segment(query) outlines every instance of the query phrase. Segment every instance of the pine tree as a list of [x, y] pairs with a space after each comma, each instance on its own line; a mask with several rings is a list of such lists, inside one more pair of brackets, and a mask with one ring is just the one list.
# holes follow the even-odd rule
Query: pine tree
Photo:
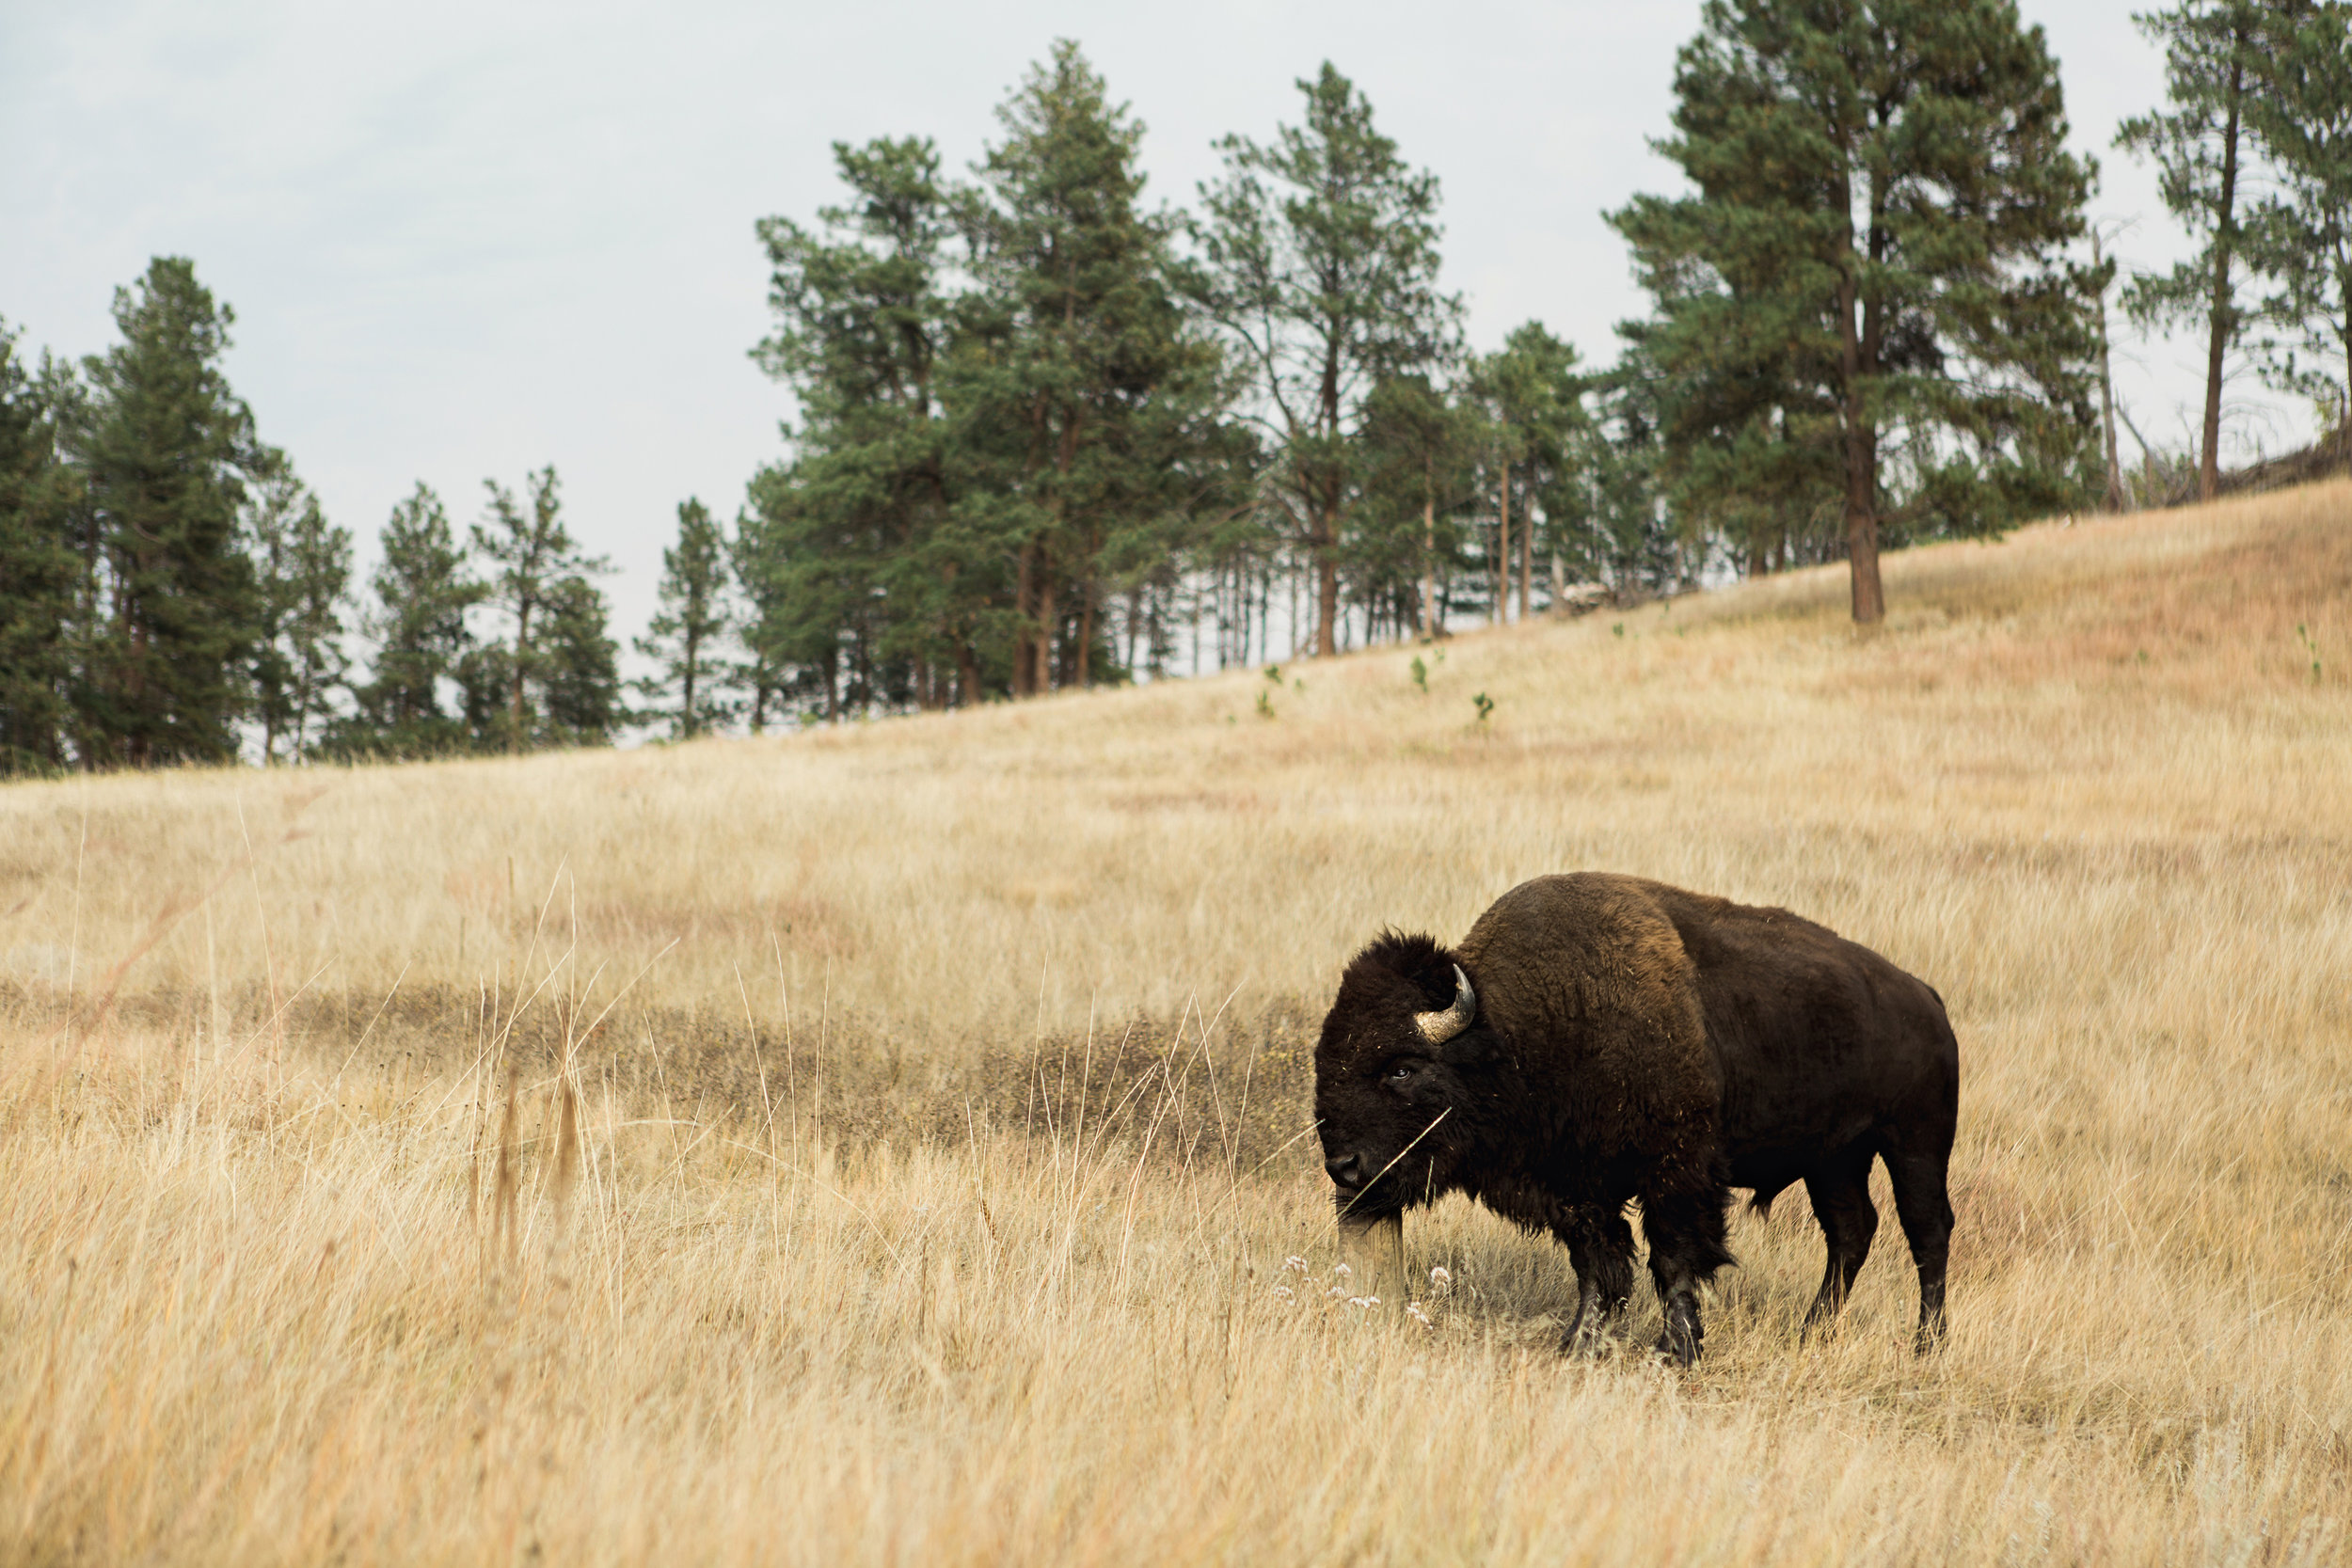
[[660, 608], [649, 623], [649, 635], [634, 641], [638, 653], [656, 661], [660, 673], [638, 683], [639, 693], [657, 703], [675, 699], [675, 708], [647, 710], [644, 718], [668, 717], [673, 739], [690, 739], [728, 723], [736, 710], [729, 695], [735, 673], [718, 652], [733, 623], [728, 601], [728, 558], [720, 529], [699, 499], [691, 499], [678, 507], [678, 541], [663, 554], [664, 573], [658, 591]]
[[618, 646], [608, 632], [609, 615], [603, 594], [583, 574], [570, 573], [550, 583], [542, 604], [545, 618], [533, 652], [536, 727], [530, 739], [536, 745], [565, 747], [610, 745], [619, 728], [630, 719], [624, 705], [617, 663]]
[[1565, 470], [1575, 466], [1581, 455], [1578, 437], [1587, 424], [1581, 401], [1586, 379], [1577, 372], [1578, 355], [1573, 346], [1555, 338], [1539, 323], [1531, 322], [1513, 331], [1502, 349], [1475, 362], [1470, 381], [1486, 414], [1489, 434], [1490, 490], [1497, 499], [1498, 548], [1491, 564], [1495, 581], [1494, 619], [1503, 621], [1512, 572], [1517, 571], [1519, 617], [1529, 614], [1537, 498], [1556, 492]]
[[2275, 188], [2253, 205], [2247, 225], [2251, 259], [2274, 282], [2256, 313], [2266, 328], [2260, 344], [2265, 377], [2275, 388], [2307, 396], [2327, 411], [2334, 438], [2343, 443], [2352, 426], [2352, 7], [2331, 0], [2304, 8], [2274, 28], [2265, 93], [2249, 100], [2248, 119], [2275, 173]]
[[322, 733], [333, 720], [333, 693], [346, 685], [351, 661], [342, 642], [353, 562], [352, 538], [348, 530], [328, 524], [313, 494], [295, 521], [290, 558], [294, 591], [282, 632], [291, 656], [293, 702], [292, 754], [297, 762], [307, 757], [314, 724]]
[[85, 364], [92, 398], [85, 426], [73, 433], [73, 454], [87, 478], [98, 551], [103, 623], [89, 652], [85, 761], [146, 767], [183, 761], [222, 762], [236, 755], [235, 723], [248, 705], [247, 657], [255, 636], [256, 598], [252, 569], [236, 538], [244, 469], [254, 452], [250, 416], [218, 369], [234, 316], [201, 286], [185, 259], [157, 258], [135, 288], [117, 290], [113, 313], [124, 341]]
[[2200, 497], [2210, 500], [2217, 492], [2222, 397], [2229, 355], [2248, 325], [2233, 271], [2243, 260], [2244, 213], [2253, 147], [2247, 112], [2271, 90], [2276, 31], [2294, 0], [2182, 0], [2169, 9], [2133, 16], [2141, 32], [2166, 47], [2168, 110], [2125, 119], [2116, 138], [2117, 146], [2154, 160], [2165, 205], [2203, 246], [2167, 274], [2139, 275], [2123, 293], [2127, 314], [2141, 325], [2195, 325], [2205, 329], [2207, 362], [2200, 461]]
[[1216, 428], [1224, 399], [1219, 351], [1187, 327], [1173, 284], [1172, 218], [1142, 209], [1141, 125], [1117, 103], [1074, 43], [1062, 40], [996, 112], [1005, 138], [989, 150], [962, 213], [978, 288], [961, 311], [965, 336], [953, 363], [954, 430], [977, 468], [965, 519], [999, 539], [1013, 576], [1011, 684], [1016, 696], [1094, 681], [1106, 658], [1108, 601], [1153, 573], [1184, 541], [1187, 517], [1215, 505], [1223, 477]]
[[[518, 751], [531, 744], [542, 727], [543, 715], [533, 712], [531, 693], [561, 676], [546, 642], [543, 616], [559, 584], [609, 569], [600, 559], [580, 555], [562, 518], [559, 479], [552, 465], [526, 477], [526, 506], [493, 479], [483, 482], [489, 497], [488, 516], [471, 527], [472, 546], [493, 567], [485, 598], [512, 617], [513, 634], [502, 660], [507, 700], [504, 715], [477, 733], [476, 743], [487, 749]], [[576, 614], [580, 602], [576, 590], [566, 590]]]
[[1462, 562], [1465, 535], [1456, 514], [1478, 491], [1477, 456], [1488, 444], [1487, 421], [1474, 401], [1450, 399], [1427, 375], [1392, 376], [1379, 383], [1366, 400], [1362, 428], [1367, 461], [1357, 513], [1363, 541], [1357, 552], [1375, 586], [1391, 579], [1411, 585], [1409, 626], [1423, 641], [1445, 635], [1446, 582]]
[[254, 454], [240, 519], [241, 543], [252, 562], [255, 578], [255, 620], [249, 669], [252, 695], [250, 717], [262, 726], [262, 759], [265, 767], [277, 760], [278, 740], [291, 727], [293, 670], [290, 652], [281, 642], [281, 626], [289, 615], [291, 534], [307, 492], [283, 451], [264, 446]]
[[281, 738], [292, 761], [303, 760], [313, 726], [328, 721], [330, 693], [343, 683], [349, 661], [342, 646], [343, 603], [353, 567], [349, 531], [328, 525], [316, 495], [300, 482], [284, 452], [266, 448], [258, 460], [245, 515], [246, 540], [256, 569], [259, 610], [252, 669], [255, 717], [262, 724], [263, 763], [277, 761]]
[[825, 716], [912, 695], [937, 706], [952, 692], [977, 702], [984, 683], [977, 643], [991, 612], [990, 556], [952, 530], [940, 380], [951, 323], [941, 280], [953, 216], [935, 150], [926, 139], [883, 139], [834, 150], [850, 203], [819, 211], [820, 233], [778, 216], [757, 226], [772, 267], [770, 299], [777, 330], [753, 351], [764, 370], [794, 389], [801, 414], [789, 464], [769, 466], [755, 478], [734, 555], [753, 613], [741, 635], [752, 655], [753, 721], [764, 724], [771, 704], [793, 702]]
[[60, 769], [69, 761], [77, 588], [81, 578], [72, 532], [80, 478], [63, 460], [58, 450], [58, 401], [50, 390], [56, 368], [39, 378], [27, 374], [16, 350], [17, 337], [0, 322], [0, 774]]
[[747, 721], [753, 735], [763, 734], [771, 717], [780, 717], [788, 705], [801, 664], [794, 624], [796, 605], [787, 543], [771, 512], [785, 504], [784, 495], [772, 495], [763, 503], [761, 490], [787, 491], [783, 469], [768, 465], [752, 481], [752, 499], [739, 515], [735, 534], [728, 542], [729, 562], [743, 599], [744, 615], [738, 631], [747, 656], [741, 667]]
[[[1690, 542], [1668, 504], [1668, 454], [1662, 434], [1666, 420], [1659, 400], [1665, 382], [1636, 342], [1610, 371], [1596, 377], [1590, 391], [1594, 420], [1586, 437], [1581, 494], [1564, 495], [1555, 499], [1553, 516], [1563, 556], [1575, 561], [1581, 577], [1604, 584], [1620, 603], [1666, 592], [1686, 576], [1681, 557]], [[1785, 536], [1779, 541], [1784, 553], [1794, 542]], [[1773, 565], [1792, 563], [1785, 552]], [[1833, 478], [1827, 494], [1838, 494]]]
[[2067, 129], [2058, 74], [2040, 29], [2023, 27], [2010, 0], [1708, 0], [1701, 34], [1678, 56], [1675, 136], [1660, 145], [1698, 189], [1689, 198], [1640, 197], [1610, 219], [1629, 239], [1658, 311], [1633, 341], [1660, 375], [1664, 440], [1688, 521], [1723, 524], [1761, 504], [1788, 525], [1826, 511], [1840, 516], [1857, 623], [1882, 619], [1881, 538], [1979, 533], [2079, 499], [2090, 456], [2092, 280], [2065, 261], [2064, 246], [2082, 234], [2090, 167], [2063, 148]]
[[[929, 141], [887, 139], [834, 150], [850, 200], [822, 210], [813, 229], [778, 216], [762, 222], [778, 329], [755, 353], [800, 404], [789, 459], [756, 475], [730, 552], [744, 602], [744, 683], [755, 730], [786, 706], [830, 718], [876, 706], [936, 707], [1120, 676], [1120, 643], [1155, 660], [1168, 647], [1158, 626], [1191, 553], [1229, 537], [1251, 472], [1247, 441], [1219, 417], [1230, 396], [1217, 346], [1187, 325], [1171, 253], [1174, 221], [1141, 208], [1136, 126], [1072, 44], [1064, 43], [1009, 96], [973, 188], [949, 185]], [[957, 261], [970, 287], [951, 293]]]
[[439, 692], [444, 682], [457, 682], [463, 662], [473, 650], [466, 611], [484, 598], [486, 589], [470, 576], [441, 501], [421, 481], [411, 495], [394, 507], [380, 536], [380, 559], [370, 577], [376, 606], [363, 620], [363, 628], [378, 646], [369, 682], [356, 690], [357, 716], [334, 730], [331, 740], [340, 752], [411, 756], [434, 755], [464, 748], [469, 731], [465, 717], [444, 708]]
[[1270, 478], [1314, 574], [1315, 652], [1336, 652], [1343, 540], [1362, 455], [1359, 447], [1365, 401], [1384, 379], [1429, 372], [1451, 353], [1460, 311], [1458, 300], [1438, 293], [1438, 185], [1434, 174], [1411, 170], [1374, 125], [1372, 106], [1354, 85], [1327, 61], [1316, 79], [1296, 84], [1307, 100], [1304, 125], [1280, 127], [1271, 146], [1231, 135], [1216, 144], [1226, 165], [1222, 179], [1200, 191], [1205, 212], [1192, 230], [1202, 258], [1193, 294], [1251, 370], [1260, 423], [1277, 455]]

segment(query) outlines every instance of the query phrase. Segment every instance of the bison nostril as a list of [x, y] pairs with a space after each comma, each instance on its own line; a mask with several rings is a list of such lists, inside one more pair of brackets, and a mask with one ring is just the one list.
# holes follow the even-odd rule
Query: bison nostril
[[1337, 1184], [1353, 1187], [1361, 1183], [1361, 1162], [1359, 1154], [1349, 1153], [1326, 1159], [1326, 1170]]

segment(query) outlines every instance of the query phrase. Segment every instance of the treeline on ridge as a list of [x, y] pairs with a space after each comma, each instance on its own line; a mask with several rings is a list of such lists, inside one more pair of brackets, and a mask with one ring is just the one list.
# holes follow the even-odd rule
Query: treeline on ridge
[[27, 364], [0, 335], [0, 764], [14, 771], [330, 754], [406, 756], [608, 741], [632, 722], [677, 735], [975, 703], [1310, 654], [1829, 560], [1849, 562], [1857, 621], [1882, 616], [1878, 552], [1925, 539], [1992, 534], [2033, 515], [2177, 495], [2184, 468], [2214, 491], [2221, 381], [2244, 361], [2343, 428], [2352, 365], [2352, 11], [2332, 0], [2190, 0], [2137, 20], [2168, 51], [2168, 104], [2122, 126], [2118, 144], [2157, 165], [2167, 203], [2203, 248], [2170, 273], [2130, 278], [2122, 303], [2141, 325], [2204, 330], [2212, 357], [2202, 441], [2188, 456], [2119, 460], [2106, 303], [2117, 273], [2086, 218], [2096, 167], [2071, 150], [2057, 62], [2007, 0], [1712, 0], [1677, 64], [1672, 133], [1657, 144], [1688, 185], [1608, 214], [1653, 305], [1602, 368], [1535, 321], [1475, 354], [1441, 275], [1440, 188], [1379, 130], [1366, 95], [1327, 63], [1269, 139], [1229, 135], [1189, 211], [1146, 198], [1140, 125], [1072, 42], [1059, 43], [999, 105], [995, 135], [963, 178], [919, 135], [835, 147], [841, 197], [810, 217], [761, 221], [775, 328], [753, 354], [793, 399], [783, 454], [755, 474], [733, 526], [684, 502], [642, 652], [655, 673], [624, 684], [595, 560], [570, 539], [554, 468], [491, 484], [463, 532], [424, 483], [392, 511], [370, 580], [356, 592], [351, 546], [221, 377], [230, 319], [183, 260], [163, 258], [116, 301], [121, 345], [80, 364]]

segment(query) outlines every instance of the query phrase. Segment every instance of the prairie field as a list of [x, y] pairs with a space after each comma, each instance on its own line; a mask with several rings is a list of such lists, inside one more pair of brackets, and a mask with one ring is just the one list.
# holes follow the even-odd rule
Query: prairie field
[[[1842, 569], [1265, 671], [751, 739], [395, 768], [151, 774], [7, 785], [0, 815], [0, 1560], [34, 1563], [2331, 1563], [2352, 1555], [2352, 485], [2338, 483], [2196, 510], [2077, 521], [1889, 558], [1887, 624], [1853, 630]], [[1798, 1340], [1822, 1250], [1801, 1194], [1736, 1216], [1698, 1369], [1662, 1369], [1646, 1284], [1621, 1354], [1565, 1361], [1554, 1347], [1575, 1291], [1565, 1254], [1454, 1198], [1406, 1220], [1407, 1312], [1344, 1273], [1308, 1111], [1313, 1030], [1345, 958], [1385, 924], [1454, 937], [1515, 881], [1571, 868], [1614, 869], [1800, 911], [1876, 948], [1942, 990], [1963, 1045], [1950, 1339], [1914, 1357], [1915, 1279], [1892, 1223], [1836, 1329]]]

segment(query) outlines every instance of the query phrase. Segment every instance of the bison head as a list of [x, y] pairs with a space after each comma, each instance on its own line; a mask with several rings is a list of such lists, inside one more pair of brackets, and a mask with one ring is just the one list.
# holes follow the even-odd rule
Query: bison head
[[1491, 1086], [1480, 1084], [1497, 1054], [1493, 1036], [1481, 1018], [1475, 987], [1459, 959], [1431, 938], [1389, 933], [1375, 940], [1348, 964], [1317, 1043], [1315, 1108], [1326, 1162], [1343, 1214], [1361, 1222], [1391, 1215], [1451, 1189], [1459, 1177], [1472, 1107], [1492, 1101]]

